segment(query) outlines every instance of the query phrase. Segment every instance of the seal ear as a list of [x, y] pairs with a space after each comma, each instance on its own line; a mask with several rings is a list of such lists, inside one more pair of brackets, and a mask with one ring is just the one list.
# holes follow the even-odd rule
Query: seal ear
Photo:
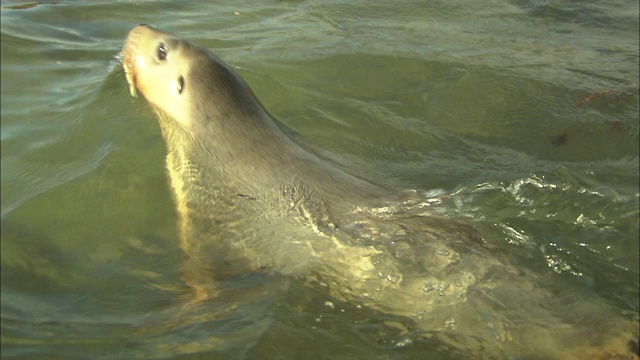
[[184, 78], [183, 76], [179, 76], [177, 83], [177, 86], [178, 94], [182, 94], [184, 87]]

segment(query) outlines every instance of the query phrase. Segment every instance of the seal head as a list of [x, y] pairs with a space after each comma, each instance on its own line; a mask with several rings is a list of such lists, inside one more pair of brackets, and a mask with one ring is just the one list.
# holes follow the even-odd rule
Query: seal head
[[[131, 31], [124, 48], [124, 68], [130, 87], [131, 94], [136, 96], [136, 87], [156, 111], [162, 111], [183, 126], [190, 127], [194, 125], [190, 119], [198, 119], [201, 112], [217, 109], [216, 113], [221, 114], [230, 107], [256, 111], [254, 104], [257, 100], [244, 81], [215, 55], [187, 41], [142, 24]], [[211, 99], [216, 99], [213, 105], [209, 103]], [[213, 114], [209, 114], [210, 119], [214, 118]]]

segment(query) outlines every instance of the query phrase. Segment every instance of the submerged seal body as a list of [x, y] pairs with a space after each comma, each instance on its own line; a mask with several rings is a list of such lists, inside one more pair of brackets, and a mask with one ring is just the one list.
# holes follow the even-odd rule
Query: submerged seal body
[[[568, 305], [554, 313], [540, 303], [553, 304], [553, 294], [538, 285], [534, 276], [529, 276], [485, 247], [478, 231], [466, 223], [425, 214], [417, 205], [421, 200], [416, 196], [397, 197], [390, 190], [354, 176], [315, 154], [289, 137], [283, 125], [269, 115], [240, 76], [214, 54], [187, 41], [142, 24], [130, 31], [123, 50], [123, 65], [132, 95], [141, 92], [157, 116], [167, 148], [166, 164], [179, 217], [181, 246], [188, 258], [184, 267], [184, 279], [195, 291], [198, 301], [216, 296], [219, 289], [216, 280], [235, 274], [267, 270], [304, 279], [309, 285], [325, 288], [333, 296], [411, 319], [424, 333], [436, 333], [458, 348], [477, 352], [475, 356], [527, 356], [534, 354], [543, 358], [581, 358], [586, 353], [620, 354], [628, 350], [621, 339], [629, 338], [626, 332], [616, 328], [601, 334], [585, 334], [578, 324], [568, 325], [561, 319]], [[511, 319], [497, 308], [510, 306], [510, 302], [532, 310], [528, 316]], [[597, 304], [599, 310], [613, 312], [610, 308]]]

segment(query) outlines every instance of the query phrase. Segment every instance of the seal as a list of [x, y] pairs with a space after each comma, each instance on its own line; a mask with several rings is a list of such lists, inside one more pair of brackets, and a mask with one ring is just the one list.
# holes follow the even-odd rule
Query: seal
[[[606, 356], [628, 355], [630, 332], [637, 331], [636, 323], [631, 331], [612, 307], [593, 301], [580, 312], [563, 297], [556, 297], [536, 275], [518, 268], [492, 250], [475, 227], [461, 221], [435, 216], [426, 212], [424, 199], [414, 191], [395, 194], [393, 190], [367, 181], [344, 170], [329, 160], [319, 156], [290, 135], [288, 128], [267, 112], [242, 78], [213, 53], [188, 41], [142, 24], [129, 32], [123, 51], [123, 65], [132, 96], [141, 93], [157, 116], [167, 149], [166, 165], [179, 219], [179, 238], [186, 257], [183, 280], [194, 289], [196, 302], [214, 297], [222, 290], [220, 283], [227, 277], [239, 274], [266, 271], [299, 278], [311, 286], [325, 289], [331, 296], [409, 319], [422, 334], [436, 334], [443, 341], [473, 357], [535, 356], [554, 359], [576, 359], [595, 354]], [[587, 334], [581, 327], [601, 322], [616, 319], [613, 324], [603, 324], [600, 334]], [[513, 316], [510, 307], [527, 309]], [[593, 318], [595, 307], [600, 316]]]

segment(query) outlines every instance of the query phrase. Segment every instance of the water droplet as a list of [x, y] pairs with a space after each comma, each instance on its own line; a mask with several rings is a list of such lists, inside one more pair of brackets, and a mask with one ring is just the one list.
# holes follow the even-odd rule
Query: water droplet
[[438, 287], [438, 294], [441, 296], [445, 296], [445, 293], [448, 288], [449, 288], [449, 284], [440, 284]]
[[400, 278], [400, 276], [398, 275], [393, 274], [389, 274], [388, 273], [387, 278], [391, 283], [396, 284]]
[[456, 328], [456, 322], [454, 318], [448, 319], [450, 320], [445, 321], [445, 325], [447, 329], [454, 330], [455, 332]]
[[412, 340], [409, 338], [405, 338], [395, 343], [395, 346], [396, 348], [400, 347], [404, 347], [412, 344]]
[[324, 305], [333, 309], [335, 308], [334, 304], [333, 303], [329, 301], [325, 301]]

